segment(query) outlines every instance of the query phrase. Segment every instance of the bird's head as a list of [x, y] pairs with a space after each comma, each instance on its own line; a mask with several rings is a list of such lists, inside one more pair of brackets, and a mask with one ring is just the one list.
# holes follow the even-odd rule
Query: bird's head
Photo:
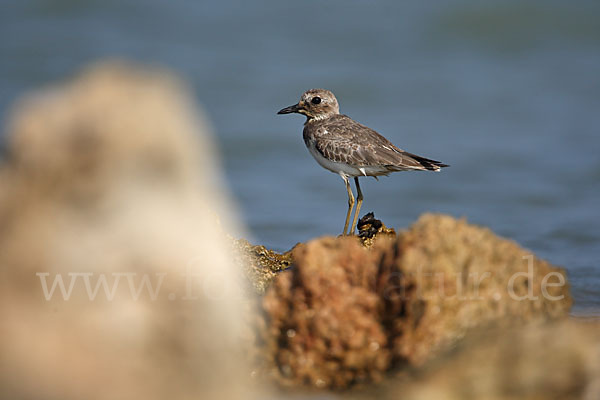
[[312, 89], [307, 91], [302, 95], [300, 100], [297, 104], [281, 109], [278, 114], [298, 113], [307, 116], [307, 121], [324, 119], [336, 114], [339, 114], [339, 106], [337, 100], [331, 91], [323, 89]]

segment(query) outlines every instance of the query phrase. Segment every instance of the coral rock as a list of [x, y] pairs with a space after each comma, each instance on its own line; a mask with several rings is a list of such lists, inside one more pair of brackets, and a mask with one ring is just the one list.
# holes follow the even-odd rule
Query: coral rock
[[549, 399], [578, 399], [591, 400], [600, 398], [600, 322], [567, 320], [549, 324], [537, 324], [523, 328], [480, 332], [465, 341], [458, 349], [427, 366], [408, 382], [402, 382], [384, 391], [388, 393], [380, 398], [415, 400], [426, 399], [449, 400], [469, 400], [484, 399], [493, 400], [516, 399], [526, 400]]
[[528, 321], [549, 319], [566, 315], [571, 304], [563, 270], [536, 258], [512, 242], [498, 237], [488, 230], [444, 215], [424, 215], [407, 232], [401, 232], [396, 240], [382, 237], [368, 250], [357, 237], [325, 238], [314, 240], [293, 251], [293, 267], [275, 277], [262, 302], [266, 312], [264, 337], [268, 354], [277, 371], [273, 373], [282, 384], [306, 384], [318, 387], [345, 388], [357, 383], [379, 381], [389, 369], [402, 366], [419, 366], [449, 348], [473, 328], [492, 325], [513, 325]]

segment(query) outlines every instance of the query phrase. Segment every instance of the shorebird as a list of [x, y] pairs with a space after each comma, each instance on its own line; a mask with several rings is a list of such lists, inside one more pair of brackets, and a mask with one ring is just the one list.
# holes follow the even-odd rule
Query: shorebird
[[448, 165], [401, 150], [377, 132], [340, 113], [337, 99], [331, 91], [323, 89], [312, 89], [305, 92], [297, 104], [281, 109], [278, 114], [300, 113], [306, 116], [303, 132], [303, 139], [310, 153], [323, 168], [340, 175], [344, 182], [348, 193], [348, 209], [342, 235], [346, 235], [352, 210], [356, 202], [351, 189], [349, 178], [353, 176], [357, 192], [356, 207], [349, 235], [353, 234], [363, 199], [358, 177], [367, 176], [377, 177], [399, 171], [429, 170], [437, 172]]

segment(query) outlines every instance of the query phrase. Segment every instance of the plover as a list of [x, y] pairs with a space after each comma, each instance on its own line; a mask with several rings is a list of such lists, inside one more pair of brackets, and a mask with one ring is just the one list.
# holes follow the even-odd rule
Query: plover
[[342, 235], [347, 234], [350, 217], [355, 201], [348, 178], [353, 177], [357, 189], [356, 208], [349, 234], [353, 234], [362, 203], [363, 197], [359, 184], [358, 177], [367, 176], [377, 177], [399, 171], [427, 170], [436, 172], [448, 165], [401, 150], [380, 134], [340, 113], [337, 99], [331, 91], [323, 89], [312, 89], [305, 92], [297, 104], [281, 109], [278, 114], [300, 113], [306, 116], [303, 132], [303, 139], [309, 151], [319, 164], [326, 169], [340, 175], [346, 186], [348, 197], [348, 209]]

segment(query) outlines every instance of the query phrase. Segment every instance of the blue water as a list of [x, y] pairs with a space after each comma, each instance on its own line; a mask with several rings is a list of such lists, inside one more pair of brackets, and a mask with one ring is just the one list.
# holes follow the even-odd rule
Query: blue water
[[340, 178], [320, 168], [305, 150], [301, 137], [302, 116], [275, 116], [276, 110], [296, 102], [305, 89], [322, 86], [336, 92], [343, 112], [381, 132], [401, 148], [453, 165], [441, 173], [399, 173], [377, 181], [363, 178], [364, 212], [373, 211], [388, 224], [402, 229], [424, 212], [442, 212], [465, 217], [516, 241], [553, 263], [567, 267], [576, 302], [574, 313], [600, 313], [600, 295], [600, 4], [596, 1], [471, 1], [419, 2], [336, 0], [306, 0], [295, 2], [272, 0], [204, 2], [188, 0], [89, 0], [56, 0], [48, 1], [3, 1], [0, 13], [0, 112], [5, 116], [9, 105], [22, 92], [70, 75], [86, 63], [107, 56], [118, 56], [170, 67], [189, 81], [213, 122], [223, 154], [225, 174], [255, 241], [281, 251], [314, 236], [340, 233], [346, 209], [346, 194]]

